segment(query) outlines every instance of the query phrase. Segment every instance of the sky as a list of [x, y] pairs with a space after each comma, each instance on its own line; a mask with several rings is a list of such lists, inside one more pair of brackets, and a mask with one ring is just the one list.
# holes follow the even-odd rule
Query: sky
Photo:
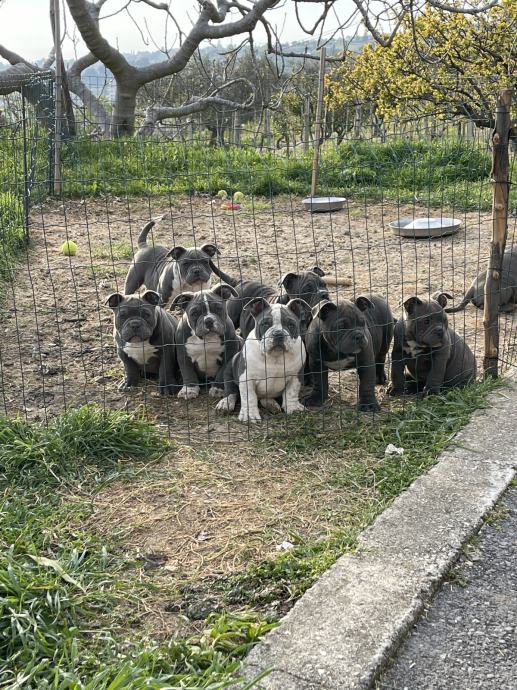
[[[112, 17], [108, 17], [126, 4], [128, 0], [108, 0], [102, 10], [101, 30], [106, 38], [124, 52], [152, 51], [163, 48], [167, 39], [170, 48], [174, 49], [175, 30], [169, 19], [166, 34], [166, 13], [152, 8], [134, 0], [130, 7], [132, 18], [125, 12]], [[48, 10], [50, 0], [0, 0], [0, 43], [29, 60], [36, 60], [47, 56], [51, 45], [51, 34]], [[294, 4], [292, 0], [285, 0], [278, 9], [271, 11], [268, 16], [277, 29], [283, 41], [287, 42], [302, 39], [307, 36], [299, 26], [294, 16]], [[195, 18], [198, 4], [195, 0], [170, 0], [171, 10], [183, 30], [187, 30], [191, 23], [190, 18]], [[325, 35], [331, 35], [338, 25], [338, 18], [343, 21], [350, 17], [354, 6], [352, 0], [337, 0], [335, 7], [337, 18], [334, 13], [328, 18], [325, 28]], [[306, 26], [310, 26], [319, 15], [321, 8], [309, 3], [301, 7], [300, 14]], [[79, 42], [75, 47], [71, 38], [66, 38], [63, 45], [64, 59], [73, 58], [76, 50], [80, 56], [84, 51], [84, 45]], [[62, 19], [72, 34], [73, 24], [66, 9]], [[257, 29], [257, 43], [265, 40], [263, 29]], [[358, 22], [354, 20], [352, 28], [345, 30], [349, 36], [356, 29]], [[67, 4], [62, 0], [62, 8]]]

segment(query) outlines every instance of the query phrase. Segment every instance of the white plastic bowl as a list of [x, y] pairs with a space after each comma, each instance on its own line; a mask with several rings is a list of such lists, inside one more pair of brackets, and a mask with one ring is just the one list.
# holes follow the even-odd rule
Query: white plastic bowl
[[302, 202], [307, 210], [313, 212], [329, 212], [341, 210], [346, 200], [346, 198], [341, 197], [328, 196], [324, 197], [306, 197]]
[[441, 237], [454, 234], [458, 232], [461, 226], [461, 221], [451, 217], [441, 217], [405, 218], [390, 222], [388, 226], [395, 235], [410, 238], [424, 238]]

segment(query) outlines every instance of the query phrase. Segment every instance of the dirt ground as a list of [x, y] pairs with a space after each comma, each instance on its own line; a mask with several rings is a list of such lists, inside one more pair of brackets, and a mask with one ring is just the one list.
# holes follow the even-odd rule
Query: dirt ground
[[[244, 430], [234, 419], [215, 417], [214, 402], [205, 393], [189, 404], [176, 398], [159, 398], [151, 381], [129, 394], [116, 389], [123, 373], [113, 345], [111, 312], [103, 305], [108, 294], [121, 289], [140, 228], [151, 217], [169, 214], [155, 229], [154, 241], [169, 246], [215, 242], [221, 251], [220, 267], [232, 275], [254, 278], [274, 286], [284, 272], [308, 269], [317, 264], [329, 274], [350, 277], [353, 287], [343, 289], [341, 295], [373, 291], [386, 296], [396, 316], [403, 297], [443, 289], [459, 299], [488, 254], [491, 226], [489, 213], [455, 213], [464, 222], [458, 235], [431, 241], [401, 239], [391, 234], [386, 223], [399, 217], [429, 215], [425, 206], [349, 202], [343, 211], [332, 214], [308, 214], [298, 199], [284, 198], [245, 200], [241, 211], [226, 211], [207, 197], [152, 199], [112, 198], [44, 204], [31, 210], [31, 246], [17, 274], [3, 310], [0, 355], [2, 382], [0, 404], [8, 415], [20, 413], [28, 418], [45, 420], [66, 408], [94, 401], [111, 408], [144, 408], [147, 415], [179, 438], [209, 440], [222, 436], [242, 437]], [[480, 358], [482, 351], [482, 314], [471, 306], [454, 318], [454, 325]], [[333, 376], [332, 403], [352, 407], [356, 397], [356, 375], [349, 372]], [[501, 322], [505, 342], [504, 359], [510, 361], [514, 349], [513, 316], [504, 316]], [[68, 237], [80, 247], [75, 257], [65, 257], [58, 249]], [[382, 390], [378, 389], [379, 398], [388, 406]], [[454, 212], [443, 208], [445, 216]], [[270, 417], [265, 413], [265, 428]]]

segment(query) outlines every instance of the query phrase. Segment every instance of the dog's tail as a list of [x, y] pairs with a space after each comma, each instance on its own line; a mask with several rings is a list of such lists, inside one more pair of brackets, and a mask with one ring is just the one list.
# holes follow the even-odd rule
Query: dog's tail
[[156, 222], [155, 220], [151, 220], [142, 229], [138, 238], [138, 248], [141, 249], [145, 248], [147, 245], [147, 237], [150, 231], [154, 226]]
[[210, 267], [214, 274], [218, 276], [221, 280], [232, 287], [236, 287], [241, 281], [238, 279], [233, 278], [224, 272], [220, 270], [212, 260], [210, 260]]
[[465, 309], [468, 304], [472, 301], [475, 293], [475, 287], [470, 287], [460, 303], [457, 306], [445, 308], [445, 313], [456, 313], [461, 311]]

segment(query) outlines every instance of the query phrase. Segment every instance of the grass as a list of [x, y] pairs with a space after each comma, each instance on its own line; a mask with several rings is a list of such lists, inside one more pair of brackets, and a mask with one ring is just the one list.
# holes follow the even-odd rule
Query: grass
[[[268, 197], [279, 194], [305, 195], [310, 186], [312, 154], [308, 152], [289, 158], [275, 152], [241, 148], [209, 148], [199, 145], [188, 146], [172, 142], [129, 140], [94, 142], [85, 139], [67, 143], [64, 159], [64, 188], [66, 196], [77, 197], [104, 194], [127, 195], [216, 193], [223, 188], [230, 194], [237, 190], [253, 195]], [[416, 198], [435, 207], [447, 206], [459, 209], [489, 209], [491, 191], [488, 182], [490, 163], [488, 154], [477, 144], [445, 140], [441, 141], [402, 141], [381, 143], [356, 141], [322, 149], [319, 184], [321, 193], [340, 194], [378, 201], [384, 198], [410, 204]]]
[[[268, 610], [273, 603], [281, 610], [301, 596], [343, 552], [354, 550], [358, 534], [404, 490], [419, 476], [427, 471], [454, 436], [468, 421], [473, 411], [486, 405], [486, 396], [500, 383], [488, 381], [469, 386], [463, 390], [454, 390], [444, 396], [430, 398], [423, 404], [409, 404], [403, 409], [376, 420], [359, 422], [350, 416], [350, 424], [344, 423], [343, 431], [338, 434], [324, 433], [315, 418], [303, 419], [298, 428], [290, 428], [289, 433], [271, 437], [265, 442], [269, 452], [286, 451], [291, 459], [313, 454], [316, 460], [323, 455], [335, 457], [332, 482], [344, 490], [350, 503], [350, 495], [355, 494], [356, 508], [349, 511], [346, 522], [319, 540], [302, 540], [291, 549], [272, 560], [267, 560], [235, 576], [214, 578], [182, 587], [175, 606], [180, 610], [187, 610], [196, 600], [208, 598], [218, 610], [245, 603], [261, 610]], [[403, 456], [383, 454], [390, 442], [405, 449]], [[354, 456], [353, 462], [346, 462], [345, 457]]]
[[[195, 634], [158, 640], [144, 636], [137, 611], [154, 597], [170, 597], [171, 583], [139, 567], [138, 556], [124, 545], [85, 526], [96, 494], [118, 480], [130, 485], [143, 468], [160, 467], [159, 458], [166, 452], [170, 458], [178, 450], [150, 424], [127, 414], [88, 406], [62, 415], [47, 427], [19, 420], [0, 420], [0, 686], [34, 689], [111, 690], [118, 688], [225, 688], [245, 653], [275, 624], [275, 620], [344, 552], [355, 549], [357, 535], [416, 477], [427, 470], [475, 408], [482, 407], [495, 384], [488, 382], [414, 404], [376, 419], [351, 417], [340, 433], [322, 434], [321, 418], [308, 416], [297, 420], [289, 435], [279, 432], [253, 447], [254, 458], [284, 457], [298, 474], [303, 466], [320, 467], [322, 458], [327, 458], [328, 479], [348, 500], [347, 519], [338, 509], [339, 526], [318, 538], [293, 538], [294, 548], [226, 577], [204, 579], [174, 590], [177, 598], [169, 601], [169, 610], [184, 611], [188, 605], [205, 606], [204, 623]], [[388, 442], [404, 447], [404, 457], [383, 455]], [[198, 450], [206, 463], [212, 461], [224, 472], [210, 447]], [[322, 512], [333, 506], [320, 506]]]
[[[194, 638], [157, 643], [131, 637], [127, 607], [136, 606], [147, 590], [131, 573], [132, 561], [112, 552], [111, 545], [76, 527], [83, 506], [65, 502], [58, 492], [71, 482], [101, 484], [122, 473], [126, 462], [148, 462], [162, 453], [169, 445], [153, 426], [124, 412], [112, 412], [86, 407], [62, 416], [49, 428], [16, 420], [2, 420], [0, 458], [3, 493], [0, 502], [0, 686], [41, 689], [48, 688], [97, 690], [186, 687], [224, 688], [243, 655], [274, 624], [253, 614], [209, 616], [204, 632]], [[118, 604], [127, 612], [124, 618], [112, 615]]]

